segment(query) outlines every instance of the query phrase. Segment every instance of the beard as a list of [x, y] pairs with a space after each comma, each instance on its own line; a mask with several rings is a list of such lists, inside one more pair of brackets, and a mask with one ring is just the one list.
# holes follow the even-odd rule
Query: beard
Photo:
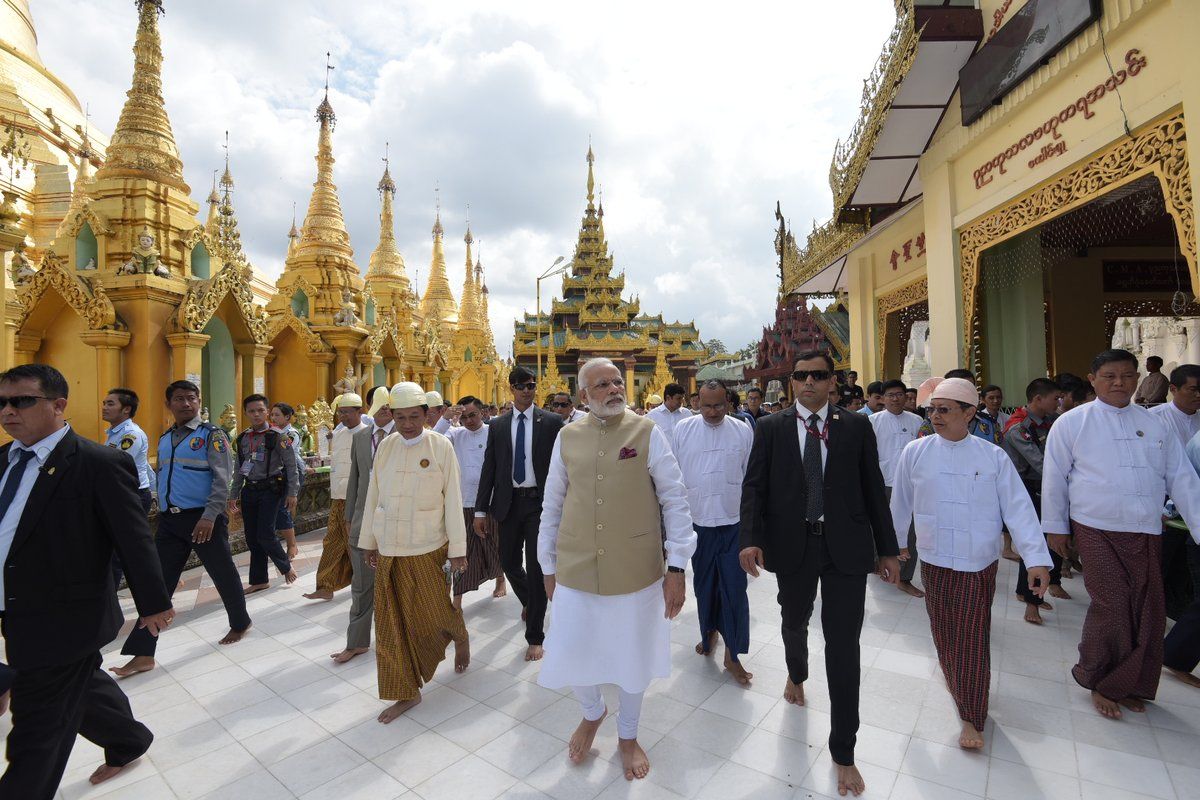
[[602, 402], [590, 404], [591, 413], [602, 419], [608, 419], [623, 414], [626, 406], [624, 395], [609, 398]]

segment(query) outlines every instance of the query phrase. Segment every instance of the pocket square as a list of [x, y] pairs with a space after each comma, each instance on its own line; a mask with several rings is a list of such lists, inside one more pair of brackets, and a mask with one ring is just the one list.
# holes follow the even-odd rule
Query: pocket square
[[638, 454], [637, 450], [634, 448], [626, 447], [622, 447], [619, 454], [618, 460], [623, 460], [636, 458]]

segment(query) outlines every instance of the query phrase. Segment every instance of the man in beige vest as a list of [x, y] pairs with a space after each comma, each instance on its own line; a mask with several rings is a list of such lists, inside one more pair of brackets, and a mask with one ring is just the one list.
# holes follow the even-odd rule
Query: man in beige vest
[[353, 572], [348, 543], [348, 530], [345, 510], [350, 468], [352, 439], [355, 433], [368, 426], [362, 421], [363, 401], [357, 393], [344, 393], [335, 399], [335, 408], [339, 424], [334, 431], [331, 443], [330, 495], [331, 499], [327, 531], [322, 543], [322, 552], [317, 571], [316, 589], [303, 595], [306, 599], [321, 600], [332, 600], [335, 591], [351, 585]]
[[569, 758], [579, 764], [589, 752], [596, 733], [607, 712], [599, 685], [615, 684], [621, 689], [617, 723], [619, 750], [626, 779], [645, 778], [651, 765], [636, 738], [643, 694], [652, 680], [670, 675], [670, 621], [680, 612], [685, 596], [684, 566], [697, 547], [682, 476], [666, 436], [653, 422], [627, 410], [624, 383], [619, 369], [608, 359], [595, 358], [582, 365], [578, 374], [580, 397], [591, 406], [588, 417], [563, 428], [554, 444], [545, 489], [538, 543], [538, 558], [553, 607], [539, 684], [551, 689], [572, 688], [583, 709], [583, 719], [569, 742]]
[[376, 450], [359, 538], [368, 565], [376, 570], [375, 589], [376, 645], [380, 699], [395, 701], [378, 716], [380, 723], [388, 724], [421, 701], [421, 686], [431, 680], [451, 640], [455, 643], [455, 672], [464, 672], [469, 662], [468, 637], [461, 612], [453, 607], [443, 566], [448, 559], [456, 574], [466, 569], [466, 532], [462, 508], [459, 468], [452, 444], [446, 437], [424, 427], [428, 407], [424, 391], [416, 383], [402, 382], [391, 388], [390, 402], [397, 435], [385, 437]]

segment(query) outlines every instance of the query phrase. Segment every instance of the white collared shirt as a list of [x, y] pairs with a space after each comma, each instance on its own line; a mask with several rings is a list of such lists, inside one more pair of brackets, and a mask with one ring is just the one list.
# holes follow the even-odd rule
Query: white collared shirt
[[1169, 495], [1191, 529], [1192, 536], [1200, 543], [1200, 478], [1187, 461], [1177, 436], [1164, 419], [1133, 403], [1118, 409], [1098, 399], [1070, 410], [1056, 420], [1047, 437], [1043, 467], [1042, 498], [1043, 529], [1046, 533], [1069, 534], [1071, 520], [1102, 530], [1161, 535], [1163, 498]]
[[[809, 411], [797, 401], [794, 407], [797, 415], [797, 432], [801, 456], [804, 454], [807, 438], [810, 434], [806, 430], [807, 423], [813, 412]], [[832, 411], [828, 402], [817, 412], [818, 417], [817, 430], [826, 433]], [[827, 437], [819, 437], [820, 441], [823, 472], [828, 456]]]
[[883, 476], [885, 486], [892, 487], [894, 470], [900, 454], [908, 443], [916, 439], [922, 423], [922, 419], [912, 412], [902, 411], [896, 415], [885, 409], [868, 417], [876, 435], [880, 468]]
[[435, 432], [444, 434], [452, 443], [460, 467], [460, 480], [463, 508], [470, 508], [475, 505], [486, 449], [488, 430], [487, 425], [481, 425], [478, 430], [472, 431], [464, 426], [447, 426], [445, 430], [439, 430], [435, 428]]
[[1186, 447], [1191, 440], [1200, 430], [1200, 413], [1189, 415], [1180, 410], [1172, 400], [1149, 409], [1150, 413], [1161, 417], [1179, 438], [1181, 444]]
[[[956, 443], [936, 434], [909, 442], [896, 461], [890, 507], [900, 549], [907, 548], [907, 532], [911, 521], [915, 529], [920, 558], [932, 565], [964, 572], [979, 572], [999, 560], [1002, 546], [1001, 528], [1007, 526], [1016, 549], [1028, 566], [1051, 567], [1051, 560], [1034, 506], [1008, 455], [999, 447], [971, 434]], [[887, 412], [876, 412], [873, 419]]]
[[115, 426], [108, 428], [105, 433], [107, 446], [123, 451], [133, 458], [138, 473], [139, 489], [149, 489], [153, 483], [153, 474], [148, 461], [148, 438], [141, 428], [132, 419], [128, 419]]
[[739, 522], [741, 491], [753, 439], [750, 427], [741, 420], [726, 415], [718, 425], [711, 425], [700, 415], [694, 415], [678, 423], [674, 430], [673, 449], [681, 471], [694, 524], [703, 528], [731, 525]]
[[17, 441], [13, 442], [8, 452], [8, 458], [3, 474], [0, 478], [0, 488], [5, 483], [13, 464], [17, 462], [17, 454], [22, 450], [30, 450], [35, 454], [26, 465], [12, 502], [0, 522], [0, 611], [5, 610], [4, 565], [7, 561], [24, 509], [41, 469], [45, 464], [54, 448], [60, 443], [70, 429], [69, 424], [64, 424], [62, 428], [28, 447]]
[[533, 455], [532, 451], [534, 420], [534, 407], [532, 405], [523, 412], [518, 411], [514, 406], [512, 411], [511, 430], [510, 434], [512, 446], [514, 476], [515, 474], [517, 445], [516, 440], [520, 416], [525, 415], [524, 433], [525, 469], [525, 481], [517, 482], [514, 477], [512, 483], [514, 488], [533, 488], [537, 486], [533, 465]]
[[666, 434], [668, 442], [672, 442], [674, 428], [677, 424], [693, 415], [690, 409], [682, 406], [673, 412], [668, 410], [664, 403], [647, 412], [646, 417], [650, 419]]

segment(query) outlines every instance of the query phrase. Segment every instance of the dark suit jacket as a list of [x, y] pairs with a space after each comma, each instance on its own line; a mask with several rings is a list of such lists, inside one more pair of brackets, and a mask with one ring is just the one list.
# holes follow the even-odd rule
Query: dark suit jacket
[[374, 455], [372, 440], [375, 428], [372, 424], [353, 434], [351, 448], [351, 463], [345, 505], [345, 519], [349, 527], [348, 538], [350, 546], [358, 546]]
[[[9, 664], [19, 670], [72, 663], [98, 651], [115, 638], [124, 620], [112, 580], [110, 564], [115, 547], [141, 617], [171, 609], [170, 595], [165, 586], [157, 553], [138, 492], [138, 478], [133, 461], [121, 451], [94, 443], [68, 431], [52, 452], [38, 475], [24, 509], [4, 566], [5, 610], [2, 621]], [[0, 468], [7, 465], [10, 444], [0, 448]]]
[[[873, 428], [866, 416], [832, 406], [829, 420], [823, 506], [828, 550], [836, 568], [845, 574], [861, 574], [874, 571], [876, 555], [898, 556], [898, 546], [885, 494]], [[807, 493], [795, 407], [758, 419], [742, 492], [740, 528], [740, 547], [761, 547], [765, 569], [786, 575], [798, 570], [806, 548], [804, 520]]]
[[[513, 413], [510, 412], [493, 419], [489, 425], [485, 457], [480, 479], [479, 489], [474, 508], [478, 511], [488, 510], [499, 523], [505, 520], [511, 505], [513, 457], [512, 438]], [[557, 435], [563, 424], [561, 417], [535, 406], [531, 409], [533, 413], [532, 456], [527, 465], [531, 462], [538, 487], [544, 488], [554, 443]]]

